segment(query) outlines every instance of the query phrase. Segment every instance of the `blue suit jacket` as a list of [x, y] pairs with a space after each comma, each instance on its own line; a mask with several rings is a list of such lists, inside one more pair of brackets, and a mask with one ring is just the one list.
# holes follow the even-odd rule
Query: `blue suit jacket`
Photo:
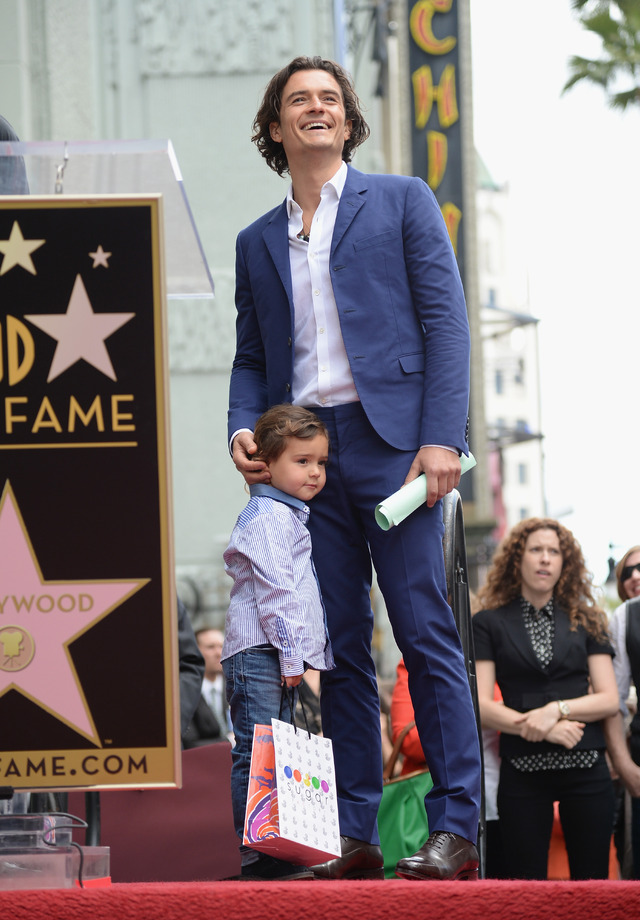
[[[421, 444], [449, 445], [467, 453], [466, 431], [469, 381], [469, 332], [463, 290], [455, 258], [440, 208], [431, 190], [420, 178], [390, 175], [365, 175], [350, 166], [337, 213], [330, 255], [330, 271], [344, 343], [358, 395], [369, 421], [386, 443], [403, 450], [417, 450]], [[257, 417], [271, 405], [290, 401], [294, 347], [294, 313], [289, 255], [287, 210], [285, 202], [239, 233], [236, 250], [237, 347], [230, 383], [229, 435], [241, 428], [253, 429]]]

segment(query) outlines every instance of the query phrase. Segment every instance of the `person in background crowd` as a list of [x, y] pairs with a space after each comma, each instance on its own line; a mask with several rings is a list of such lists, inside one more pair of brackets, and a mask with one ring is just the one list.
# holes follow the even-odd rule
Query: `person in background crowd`
[[[7, 156], [0, 153], [0, 194], [7, 195], [29, 194], [29, 188], [23, 156]], [[0, 115], [0, 145], [4, 142], [20, 142], [18, 136], [7, 119]]]
[[204, 672], [204, 662], [198, 647], [186, 607], [178, 596], [177, 601], [180, 704], [181, 728], [181, 735], [183, 746], [188, 732], [188, 727], [196, 709]]
[[625, 730], [625, 720], [629, 719], [627, 704], [632, 681], [637, 691], [640, 686], [640, 545], [635, 545], [626, 552], [616, 567], [618, 593], [622, 603], [613, 613], [610, 623], [611, 640], [616, 653], [613, 665], [619, 693], [620, 709], [604, 723], [608, 751], [615, 769], [631, 797], [631, 842], [634, 879], [640, 879], [640, 713], [637, 708], [630, 723], [629, 739]]
[[[410, 722], [415, 722], [413, 705], [409, 690], [408, 673], [402, 657], [396, 668], [396, 681], [392, 690], [390, 710], [391, 728], [391, 739], [394, 744], [403, 730]], [[424, 768], [426, 764], [426, 760], [417, 729], [414, 724], [405, 737], [400, 750], [402, 757], [402, 763], [400, 775], [411, 773]]]
[[183, 741], [185, 748], [193, 748], [220, 741], [229, 740], [231, 732], [224, 677], [221, 662], [221, 657], [224, 638], [222, 631], [214, 628], [204, 628], [195, 633], [198, 647], [204, 659], [205, 667], [200, 696], [196, 710]]
[[[605, 613], [596, 605], [579, 544], [568, 530], [553, 519], [531, 518], [516, 525], [499, 546], [479, 597], [484, 608], [473, 619], [479, 704], [483, 726], [500, 731], [501, 766], [498, 793], [499, 822], [507, 877], [546, 879], [555, 801], [559, 801], [559, 811], [567, 849], [572, 879], [608, 878], [615, 795], [606, 759], [602, 720], [617, 711], [618, 699]], [[496, 680], [504, 702], [493, 699]]]

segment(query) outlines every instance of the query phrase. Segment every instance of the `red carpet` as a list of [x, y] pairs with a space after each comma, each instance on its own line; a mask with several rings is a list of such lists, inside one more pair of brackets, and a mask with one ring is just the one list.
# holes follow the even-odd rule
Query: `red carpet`
[[0, 892], [0, 919], [5, 920], [206, 920], [213, 917], [227, 920], [291, 920], [302, 915], [314, 920], [420, 920], [426, 918], [453, 920], [485, 920], [489, 916], [505, 920], [632, 920], [640, 916], [640, 883], [615, 881], [597, 882], [507, 882], [497, 881], [426, 883], [387, 880], [376, 882], [326, 882], [254, 883], [231, 882], [114, 884], [109, 888], [80, 890]]
[[[102, 793], [102, 844], [111, 847], [112, 886], [72, 890], [0, 891], [0, 920], [298, 920], [384, 920], [508, 920], [635, 920], [640, 917], [640, 882], [600, 881], [507, 882], [486, 880], [473, 883], [419, 883], [409, 881], [252, 883], [217, 881], [240, 870], [237, 843], [233, 833], [229, 795], [230, 745], [221, 744], [183, 752], [184, 788], [180, 790], [122, 790]], [[70, 796], [70, 812], [82, 814], [84, 795], [76, 792]]]

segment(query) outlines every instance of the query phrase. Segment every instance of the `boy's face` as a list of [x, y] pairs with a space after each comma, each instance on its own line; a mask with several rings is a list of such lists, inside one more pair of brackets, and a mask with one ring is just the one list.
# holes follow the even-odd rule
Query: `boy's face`
[[325, 435], [319, 434], [311, 439], [287, 438], [285, 449], [279, 457], [267, 464], [271, 475], [270, 485], [306, 503], [311, 499], [324, 487], [326, 480], [326, 465], [328, 461], [328, 441]]

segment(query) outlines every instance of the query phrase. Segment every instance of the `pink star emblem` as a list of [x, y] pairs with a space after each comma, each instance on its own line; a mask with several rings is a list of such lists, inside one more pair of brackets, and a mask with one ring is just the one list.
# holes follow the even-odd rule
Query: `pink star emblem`
[[95, 268], [101, 266], [107, 268], [109, 267], [108, 260], [112, 254], [111, 252], [105, 252], [101, 244], [99, 245], [96, 251], [88, 253], [93, 260], [92, 268]]
[[78, 361], [83, 359], [114, 381], [117, 379], [104, 340], [134, 317], [135, 313], [94, 313], [92, 306], [81, 276], [77, 274], [68, 306], [65, 314], [24, 315], [26, 319], [58, 341], [47, 380], [49, 383]]
[[0, 697], [13, 688], [94, 742], [100, 743], [69, 650], [72, 642], [146, 584], [148, 579], [121, 581], [49, 581], [44, 579], [10, 485], [7, 480], [0, 503], [0, 661]]

